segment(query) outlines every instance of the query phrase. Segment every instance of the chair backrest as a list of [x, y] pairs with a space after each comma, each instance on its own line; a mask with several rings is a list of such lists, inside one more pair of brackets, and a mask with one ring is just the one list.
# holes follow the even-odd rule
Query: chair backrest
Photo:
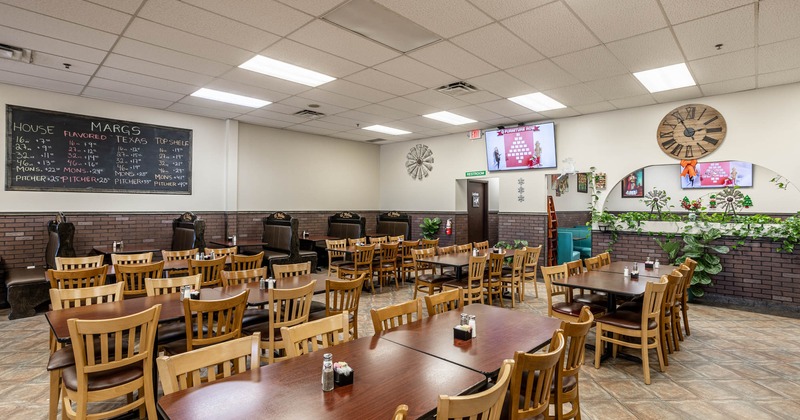
[[368, 239], [370, 244], [382, 244], [388, 242], [388, 237], [386, 236], [381, 236], [377, 237], [369, 237]]
[[213, 287], [218, 285], [220, 281], [220, 273], [224, 268], [227, 257], [221, 257], [210, 260], [202, 260], [188, 259], [188, 271], [190, 275], [200, 274], [202, 276], [201, 287]]
[[369, 245], [361, 246], [355, 245], [355, 252], [353, 255], [353, 262], [357, 271], [359, 271], [371, 266], [374, 257], [375, 245]]
[[399, 243], [404, 241], [405, 239], [405, 235], [398, 235], [396, 236], [389, 236], [388, 238], [389, 242], [397, 242]]
[[456, 252], [456, 248], [455, 244], [450, 246], [440, 247], [438, 249], [438, 255], [448, 255], [453, 254]]
[[681, 264], [677, 269], [682, 275], [681, 281], [676, 289], [675, 298], [675, 303], [682, 303], [683, 301], [684, 293], [688, 292], [688, 290], [690, 279], [689, 277], [691, 270], [686, 264]]
[[609, 252], [605, 252], [597, 255], [600, 257], [602, 264], [602, 266], [610, 265], [611, 261], [610, 253]]
[[267, 267], [261, 267], [261, 268], [245, 270], [227, 271], [225, 270], [221, 271], [221, 286], [230, 286], [260, 281], [263, 278], [267, 278]]
[[481, 289], [481, 282], [483, 279], [487, 261], [485, 256], [480, 255], [476, 256], [469, 256], [468, 276], [468, 280], [470, 284], [474, 284], [474, 282], [477, 282], [477, 287]]
[[416, 314], [416, 319], [422, 319], [422, 299], [415, 299], [406, 302], [377, 309], [370, 309], [371, 316], [374, 328], [376, 334], [381, 332], [413, 321], [413, 315]]
[[486, 241], [478, 242], [474, 242], [473, 244], [473, 248], [477, 249], [480, 251], [487, 251], [489, 248], [489, 242], [487, 239]]
[[273, 265], [273, 272], [276, 278], [279, 279], [287, 278], [297, 276], [310, 274], [311, 270], [311, 262], [296, 263], [292, 264]]
[[56, 266], [56, 270], [76, 270], [100, 267], [103, 263], [104, 255], [94, 255], [96, 256], [78, 257], [55, 257]]
[[412, 255], [414, 260], [415, 268], [415, 274], [417, 278], [426, 271], [434, 269], [430, 263], [423, 262], [418, 260], [431, 257], [435, 255], [436, 248], [421, 248], [419, 249], [412, 249]]
[[390, 263], [394, 264], [397, 260], [397, 255], [399, 247], [399, 243], [383, 243], [380, 247], [380, 260], [381, 264]]
[[[556, 370], [556, 384], [563, 384], [564, 378], [574, 376], [577, 382], [580, 369], [584, 362], [586, 338], [594, 322], [594, 317], [588, 305], [584, 306], [577, 321], [573, 322], [562, 321], [560, 328], [563, 330], [563, 334], [565, 341], [565, 346], [562, 360], [559, 364], [560, 368]], [[556, 390], [563, 389], [556, 386]]]
[[72, 289], [63, 289], [53, 288], [49, 289], [50, 298], [53, 310], [57, 310], [102, 303], [118, 301], [123, 299], [123, 283], [113, 283], [113, 284]]
[[663, 297], [662, 304], [662, 316], [668, 313], [674, 306], [676, 302], [676, 296], [678, 288], [682, 287], [684, 276], [681, 271], [675, 269], [671, 274], [667, 275], [668, 284]]
[[408, 406], [404, 404], [399, 404], [401, 405], [398, 405], [395, 411], [393, 418], [393, 420], [406, 420], [407, 418], [409, 408]]
[[183, 303], [186, 328], [187, 346], [187, 351], [191, 351], [195, 348], [204, 347], [241, 337], [242, 328], [242, 320], [249, 293], [249, 288], [237, 295], [229, 298], [217, 300], [206, 300], [184, 299]]
[[170, 394], [197, 385], [203, 382], [212, 382], [235, 374], [244, 372], [248, 369], [258, 369], [260, 364], [259, 352], [260, 338], [260, 332], [256, 333], [250, 336], [235, 339], [172, 356], [162, 356], [157, 359], [159, 377], [165, 396]]
[[145, 279], [150, 278], [161, 278], [163, 273], [164, 261], [160, 261], [155, 263], [141, 264], [115, 265], [115, 274], [117, 282], [124, 284], [124, 293], [126, 297], [142, 295], [146, 295]]
[[526, 247], [526, 251], [524, 265], [526, 271], [532, 271], [534, 274], [538, 265], [539, 257], [543, 248], [541, 244], [540, 246], [534, 247], [530, 246]]
[[424, 295], [424, 298], [427, 310], [429, 316], [437, 315], [441, 313], [456, 309], [460, 310], [464, 307], [463, 296], [463, 290], [460, 288], [453, 288], [431, 295]]
[[[267, 310], [270, 318], [270, 329], [272, 335], [276, 329], [284, 327], [289, 327], [307, 322], [310, 311], [314, 288], [316, 281], [312, 280], [308, 285], [297, 288], [289, 289], [269, 289], [269, 302]], [[270, 336], [270, 341], [274, 341], [274, 336]]]
[[439, 238], [435, 238], [437, 239], [422, 239], [420, 245], [421, 248], [437, 248], [439, 243]]
[[596, 270], [602, 267], [602, 262], [600, 256], [597, 256], [593, 257], [585, 258], [583, 262], [587, 271], [591, 271]]
[[570, 295], [569, 288], [565, 286], [561, 286], [553, 284], [554, 281], [560, 281], [565, 279], [569, 276], [566, 263], [556, 266], [549, 266], [551, 267], [541, 266], [540, 268], [545, 284], [548, 302], [548, 315], [552, 317], [553, 296], [563, 295], [566, 302]]
[[584, 272], [584, 268], [583, 261], [581, 260], [573, 260], [575, 261], [565, 262], [569, 276], [571, 276], [580, 274]]
[[346, 238], [348, 246], [355, 246], [359, 244], [366, 244], [367, 242], [367, 237], [359, 237], [355, 238]]
[[172, 251], [170, 250], [161, 250], [162, 256], [164, 261], [171, 261], [186, 260], [194, 258], [198, 251], [197, 247], [192, 249]]
[[145, 252], [147, 253], [129, 254], [111, 254], [111, 260], [113, 265], [145, 264], [148, 264], [152, 262], [153, 252]]
[[253, 255], [247, 255], [235, 254], [231, 257], [232, 261], [231, 264], [232, 271], [250, 270], [254, 269], [261, 268], [263, 264], [264, 252], [262, 251], [257, 254]]
[[514, 359], [514, 371], [510, 383], [510, 419], [533, 418], [545, 412], [549, 409], [551, 390], [554, 378], [559, 367], [559, 362], [562, 358], [565, 342], [562, 329], [557, 329], [553, 335], [548, 352], [530, 354], [520, 351], [516, 351]]
[[326, 299], [325, 303], [327, 316], [335, 315], [346, 311], [357, 316], [363, 282], [365, 281], [367, 274], [365, 273], [353, 280], [342, 280], [326, 279]]
[[472, 243], [470, 243], [466, 244], [456, 245], [456, 249], [455, 252], [458, 253], [467, 253], [472, 251], [473, 247]]
[[94, 268], [79, 269], [73, 270], [48, 270], [51, 288], [59, 288], [64, 289], [88, 287], [101, 285], [105, 284], [105, 280], [108, 266], [103, 264], [102, 266]]
[[165, 278], [149, 278], [145, 279], [145, 288], [147, 296], [154, 296], [179, 292], [182, 286], [191, 286], [192, 289], [199, 290], [201, 287], [201, 282], [202, 276], [198, 274], [196, 275]]
[[286, 349], [287, 357], [290, 358], [309, 353], [340, 344], [351, 340], [349, 325], [349, 313], [345, 311], [340, 314], [326, 317], [315, 321], [312, 321], [290, 327], [281, 327], [281, 335], [286, 344]]
[[328, 253], [329, 261], [334, 261], [338, 259], [342, 259], [347, 255], [343, 252], [334, 250], [345, 249], [347, 246], [347, 239], [331, 240], [329, 239], [324, 242], [326, 242], [326, 248], [328, 248]]
[[528, 248], [523, 248], [521, 249], [515, 249], [513, 254], [512, 265], [511, 263], [512, 272], [512, 276], [516, 279], [521, 279], [524, 268], [525, 256]]
[[695, 270], [698, 264], [694, 259], [687, 257], [683, 263], [689, 268], [688, 274], [684, 280], [683, 297], [682, 301], [684, 305], [687, 302], [688, 298], [689, 289], [691, 285], [691, 281], [692, 281]]
[[514, 360], [505, 360], [500, 368], [497, 379], [492, 387], [484, 391], [464, 396], [452, 396], [440, 395], [438, 399], [436, 419], [440, 420], [461, 419], [465, 418], [487, 420], [499, 420], [506, 395], [512, 376], [515, 364]]
[[213, 252], [215, 257], [219, 257], [233, 255], [237, 254], [238, 246], [232, 246], [234, 247], [218, 248], [205, 248], [205, 254], [209, 254]]
[[659, 282], [647, 282], [643, 298], [641, 325], [642, 331], [647, 331], [652, 322], [657, 326], [659, 322], [663, 301], [669, 282], [667, 275], [663, 275]]
[[502, 274], [503, 263], [505, 258], [504, 254], [500, 253], [490, 253], [488, 263], [488, 278], [493, 281], [497, 281]]

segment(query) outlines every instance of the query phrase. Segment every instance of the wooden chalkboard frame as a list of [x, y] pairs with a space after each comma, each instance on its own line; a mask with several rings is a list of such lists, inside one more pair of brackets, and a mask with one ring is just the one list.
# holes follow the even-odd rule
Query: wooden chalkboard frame
[[[6, 104], [6, 169], [5, 190], [10, 191], [47, 191], [70, 192], [103, 193], [145, 194], [192, 195], [193, 130], [181, 128], [84, 115]], [[12, 170], [17, 161], [14, 152], [14, 119], [15, 113], [29, 113], [48, 114], [59, 118], [82, 122], [92, 121], [107, 124], [114, 124], [140, 127], [157, 133], [161, 131], [174, 132], [180, 134], [188, 143], [184, 152], [185, 157], [179, 161], [184, 162], [186, 169], [185, 181], [188, 185], [167, 189], [154, 189], [145, 187], [131, 186], [126, 188], [100, 187], [89, 186], [85, 187], [52, 186], [48, 185], [35, 186], [23, 185], [15, 185], [14, 178], [16, 171]], [[112, 156], [100, 156], [100, 158], [113, 159], [112, 171], [117, 162], [117, 153]], [[117, 144], [105, 148], [111, 148], [111, 152], [117, 152], [119, 148]], [[116, 174], [111, 179], [117, 179]], [[54, 138], [61, 139], [61, 135]]]

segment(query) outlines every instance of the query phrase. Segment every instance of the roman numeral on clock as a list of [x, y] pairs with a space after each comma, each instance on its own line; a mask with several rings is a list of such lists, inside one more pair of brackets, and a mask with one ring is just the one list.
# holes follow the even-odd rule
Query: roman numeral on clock
[[695, 119], [696, 107], [686, 107], [686, 110], [687, 114], [686, 119]]
[[704, 136], [702, 140], [707, 142], [715, 146], [718, 144], [718, 140], [708, 136]]
[[685, 147], [687, 148], [686, 149], [684, 155], [685, 158], [692, 158], [694, 157], [693, 152], [693, 146], [689, 145]]
[[706, 129], [706, 132], [710, 132], [708, 133], [715, 132], [721, 132], [722, 130], [721, 126], [716, 128], [710, 128]]
[[670, 139], [661, 143], [662, 148], [667, 149], [671, 147], [675, 144], [677, 143], [674, 139]]
[[670, 153], [675, 156], [678, 156], [681, 152], [684, 147], [682, 144], [676, 144], [675, 146]]
[[668, 131], [666, 132], [659, 132], [660, 138], [671, 138], [673, 137], [673, 133], [672, 131]]
[[696, 147], [697, 145], [699, 149], [702, 150], [701, 156], [708, 153], [708, 150], [703, 147], [700, 143], [696, 143]]
[[714, 116], [714, 117], [708, 120], [703, 123], [705, 125], [707, 125], [712, 122], [718, 119], [720, 117], [718, 116]]

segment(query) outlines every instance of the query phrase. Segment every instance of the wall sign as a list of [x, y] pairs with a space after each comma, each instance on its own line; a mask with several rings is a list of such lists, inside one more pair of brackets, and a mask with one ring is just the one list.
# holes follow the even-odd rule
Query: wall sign
[[191, 194], [192, 150], [192, 130], [139, 123], [7, 105], [6, 110], [7, 145], [5, 190], [93, 192], [128, 193]]
[[426, 145], [422, 144], [418, 144], [412, 147], [406, 157], [407, 159], [406, 164], [407, 172], [412, 179], [423, 180], [423, 178], [428, 177], [433, 168], [434, 159], [432, 150]]

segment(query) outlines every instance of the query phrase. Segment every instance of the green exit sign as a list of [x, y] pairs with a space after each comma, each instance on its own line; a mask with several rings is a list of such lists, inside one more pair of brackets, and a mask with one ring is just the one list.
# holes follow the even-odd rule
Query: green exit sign
[[465, 173], [466, 177], [471, 177], [484, 176], [486, 175], [486, 171], [470, 171]]

